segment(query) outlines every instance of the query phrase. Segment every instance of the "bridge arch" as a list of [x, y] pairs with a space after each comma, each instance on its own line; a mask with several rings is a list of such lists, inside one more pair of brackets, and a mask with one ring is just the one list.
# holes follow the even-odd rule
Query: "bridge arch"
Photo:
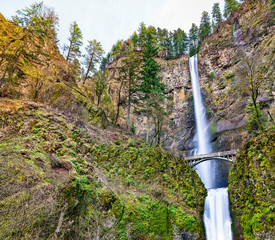
[[198, 160], [193, 163], [189, 163], [190, 167], [194, 168], [195, 166], [203, 162], [213, 160], [226, 161], [232, 163], [234, 162], [234, 160], [226, 158], [220, 157], [213, 157], [209, 158], [205, 158]]

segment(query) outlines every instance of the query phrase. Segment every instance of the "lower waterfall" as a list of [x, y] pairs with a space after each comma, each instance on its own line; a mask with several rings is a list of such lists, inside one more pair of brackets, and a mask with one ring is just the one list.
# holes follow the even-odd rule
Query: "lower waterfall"
[[[216, 165], [211, 161], [207, 161], [197, 165], [196, 170], [198, 173], [204, 184], [207, 189], [207, 196], [205, 202], [204, 222], [206, 231], [206, 236], [207, 240], [232, 240], [232, 234], [231, 225], [232, 223], [230, 215], [229, 207], [228, 188], [216, 188], [215, 169]], [[210, 139], [208, 132], [208, 125], [206, 117], [205, 110], [202, 99], [200, 90], [198, 68], [197, 60], [197, 56], [192, 56], [189, 61], [193, 93], [196, 124], [197, 136], [197, 154], [205, 154], [211, 152]]]

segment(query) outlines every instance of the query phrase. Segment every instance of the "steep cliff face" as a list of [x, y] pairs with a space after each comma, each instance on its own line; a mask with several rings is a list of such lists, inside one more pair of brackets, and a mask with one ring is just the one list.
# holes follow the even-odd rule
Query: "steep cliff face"
[[[169, 116], [164, 125], [164, 133], [163, 138], [167, 139], [164, 143], [165, 147], [174, 151], [181, 150], [185, 150], [193, 148], [193, 140], [195, 122], [194, 118], [193, 109], [192, 88], [189, 70], [189, 56], [183, 56], [177, 59], [171, 60], [156, 59], [162, 68], [160, 74], [163, 83], [167, 84], [167, 98], [164, 107], [168, 110]], [[112, 63], [108, 68], [110, 72], [110, 77], [108, 81], [108, 85], [107, 90], [113, 101], [115, 106], [117, 103], [119, 88], [120, 84], [118, 74], [118, 69], [121, 65], [121, 59], [119, 59]], [[131, 123], [133, 123], [136, 128], [136, 134], [140, 136], [145, 137], [148, 131], [147, 118], [141, 115], [137, 115], [132, 112], [131, 117]], [[121, 94], [121, 101], [126, 103], [122, 104], [119, 122], [120, 126], [126, 126], [127, 112], [126, 105], [127, 94], [123, 88]], [[154, 135], [154, 130], [151, 123], [149, 123], [150, 127], [150, 135]]]

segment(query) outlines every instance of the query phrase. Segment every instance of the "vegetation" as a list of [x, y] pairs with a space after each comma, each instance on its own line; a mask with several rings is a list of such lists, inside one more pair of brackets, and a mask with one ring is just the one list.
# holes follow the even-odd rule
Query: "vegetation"
[[[239, 79], [238, 86], [239, 90], [244, 92], [244, 91], [248, 93], [252, 101], [253, 106], [252, 115], [255, 116], [256, 124], [257, 125], [251, 128], [255, 130], [260, 129], [262, 132], [264, 129], [264, 125], [263, 121], [257, 100], [261, 91], [268, 86], [270, 85], [266, 84], [271, 80], [268, 75], [268, 72], [266, 68], [266, 65], [261, 62], [261, 56], [256, 53], [252, 56], [248, 56], [246, 55], [242, 56], [242, 60], [239, 67], [237, 71]], [[271, 77], [273, 76], [271, 72]]]
[[70, 35], [68, 39], [69, 41], [69, 45], [65, 46], [66, 51], [67, 49], [67, 54], [66, 59], [68, 62], [73, 63], [75, 59], [79, 59], [77, 58], [81, 56], [80, 46], [81, 47], [83, 43], [82, 41], [83, 37], [81, 31], [76, 22], [75, 20], [71, 25], [70, 28]]
[[[174, 229], [178, 229], [178, 234], [190, 234], [195, 239], [201, 239], [203, 235], [203, 226], [200, 218], [203, 208], [203, 203], [206, 192], [197, 174], [186, 164], [179, 159], [165, 153], [161, 149], [151, 148], [138, 139], [133, 140], [123, 133], [104, 131], [76, 121], [69, 123], [64, 115], [36, 103], [25, 103], [21, 101], [0, 100], [0, 126], [1, 130], [0, 159], [1, 182], [0, 197], [0, 238], [7, 238], [11, 236], [15, 239], [24, 238], [32, 239], [37, 238], [47, 239], [52, 238], [91, 239], [125, 239], [129, 238], [174, 239]], [[115, 139], [120, 139], [118, 144]]]
[[85, 84], [85, 82], [89, 76], [90, 72], [95, 73], [96, 71], [96, 64], [100, 63], [104, 51], [100, 43], [101, 42], [97, 42], [95, 39], [91, 41], [88, 41], [88, 45], [86, 48], [87, 53], [88, 54], [84, 55], [85, 60], [86, 72], [83, 83]]
[[273, 179], [275, 168], [275, 151], [275, 132], [273, 128], [266, 131], [248, 141], [241, 150], [231, 169], [229, 176], [229, 193], [236, 234], [243, 237], [245, 239], [273, 239], [275, 235], [274, 226], [274, 186], [274, 179]]

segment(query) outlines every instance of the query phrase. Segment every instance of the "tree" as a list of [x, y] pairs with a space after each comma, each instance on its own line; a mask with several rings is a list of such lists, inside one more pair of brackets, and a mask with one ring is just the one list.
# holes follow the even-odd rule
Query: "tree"
[[[139, 94], [139, 99], [143, 104], [139, 112], [143, 112], [147, 117], [147, 123], [148, 127], [147, 136], [147, 141], [149, 141], [149, 123], [150, 115], [153, 105], [154, 107], [155, 102], [165, 97], [165, 84], [160, 82], [161, 78], [159, 76], [160, 69], [160, 65], [156, 61], [154, 58], [158, 56], [158, 50], [156, 42], [156, 39], [150, 32], [145, 35], [145, 42], [143, 46], [142, 59], [142, 65], [139, 78], [140, 84], [138, 88]], [[159, 96], [159, 98], [153, 98], [153, 96]]]
[[86, 67], [86, 71], [84, 79], [83, 84], [85, 84], [85, 82], [89, 76], [90, 71], [91, 72], [95, 72], [96, 70], [96, 65], [102, 60], [102, 56], [104, 53], [104, 51], [102, 47], [100, 42], [98, 42], [95, 40], [90, 40], [92, 41], [88, 41], [88, 45], [86, 48], [87, 53], [84, 56], [85, 60], [84, 63]]
[[122, 60], [122, 64], [119, 70], [120, 87], [119, 91], [118, 104], [117, 111], [117, 115], [116, 122], [118, 118], [118, 117], [120, 102], [120, 94], [122, 87], [122, 86], [127, 85], [126, 90], [127, 88], [127, 96], [128, 94], [127, 103], [127, 129], [129, 128], [130, 124], [130, 115], [132, 102], [134, 101], [133, 96], [133, 95], [136, 91], [136, 87], [137, 81], [139, 74], [140, 63], [141, 63], [140, 55], [132, 50], [132, 49], [128, 48], [126, 52], [124, 54], [124, 59]]
[[179, 28], [173, 33], [173, 45], [175, 57], [177, 57], [181, 55], [185, 54], [185, 53], [187, 49], [187, 36], [184, 31]]
[[213, 28], [216, 28], [218, 25], [222, 20], [222, 16], [220, 10], [219, 3], [214, 3], [212, 10], [212, 14]]
[[59, 40], [58, 41], [57, 35], [59, 23], [59, 18], [57, 14], [54, 10], [53, 8], [49, 8], [45, 6], [44, 7], [41, 16], [46, 20], [44, 26], [43, 26], [48, 35], [51, 42], [55, 47], [56, 48], [58, 48], [58, 44]]
[[192, 56], [196, 54], [197, 54], [198, 43], [199, 35], [199, 30], [196, 24], [193, 23], [191, 29], [189, 31], [189, 52], [190, 56]]
[[242, 60], [238, 69], [237, 70], [239, 81], [237, 85], [238, 89], [244, 92], [248, 93], [251, 99], [253, 108], [254, 108], [255, 116], [258, 126], [260, 130], [264, 130], [264, 127], [260, 110], [257, 100], [260, 93], [267, 85], [267, 79], [266, 75], [267, 69], [262, 60], [261, 56], [257, 53], [253, 55], [249, 55], [245, 54], [243, 55]]
[[81, 55], [80, 47], [82, 46], [82, 39], [83, 39], [81, 31], [76, 22], [75, 21], [71, 24], [70, 29], [70, 35], [68, 39], [69, 41], [69, 45], [66, 46], [67, 54], [66, 60], [70, 62], [70, 63], [74, 63], [72, 62]]
[[224, 15], [226, 17], [228, 17], [230, 13], [237, 11], [238, 7], [239, 7], [240, 3], [239, 3], [235, 0], [225, 0]]
[[200, 24], [199, 30], [200, 44], [202, 43], [204, 39], [208, 36], [211, 31], [210, 17], [207, 11], [204, 11], [202, 14]]
[[93, 86], [93, 90], [94, 90], [97, 97], [97, 106], [99, 106], [101, 99], [101, 98], [107, 87], [107, 72], [98, 71], [95, 75], [95, 81]]

